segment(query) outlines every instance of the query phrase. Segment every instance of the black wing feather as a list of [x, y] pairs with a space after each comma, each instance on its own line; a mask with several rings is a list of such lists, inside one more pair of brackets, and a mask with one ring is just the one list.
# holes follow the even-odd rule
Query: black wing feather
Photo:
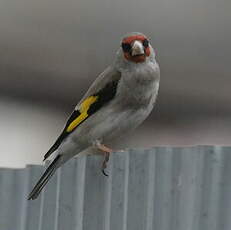
[[[82, 123], [83, 122], [93, 114], [96, 112], [103, 106], [113, 99], [116, 94], [118, 82], [119, 82], [119, 79], [115, 80], [106, 84], [105, 87], [100, 90], [96, 93], [91, 96], [96, 96], [98, 97], [96, 101], [90, 106], [87, 113], [88, 113], [88, 117], [80, 123]], [[62, 142], [69, 134], [75, 130], [74, 128], [71, 132], [68, 132], [66, 131], [68, 127], [81, 113], [77, 110], [75, 110], [70, 117], [67, 122], [64, 129], [61, 134], [50, 149], [49, 149], [47, 153], [45, 154], [44, 159], [45, 160], [59, 147]]]
[[44, 157], [43, 161], [47, 159], [60, 145], [62, 142], [69, 134], [70, 133], [66, 132], [67, 127], [71, 124], [71, 122], [75, 120], [80, 114], [81, 113], [77, 110], [75, 110], [71, 115], [66, 124], [61, 134], [57, 139], [50, 149], [48, 151], [44, 156]]

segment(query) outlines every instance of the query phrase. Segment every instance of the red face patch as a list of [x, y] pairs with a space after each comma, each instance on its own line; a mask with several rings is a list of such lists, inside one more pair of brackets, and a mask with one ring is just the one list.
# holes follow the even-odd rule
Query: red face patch
[[[145, 54], [143, 55], [136, 56], [132, 56], [130, 51], [128, 50], [130, 49], [123, 49], [124, 53], [124, 57], [128, 60], [137, 63], [143, 62], [147, 59], [145, 58], [150, 55], [150, 48], [148, 44], [148, 40], [145, 36], [141, 35], [135, 35], [127, 37], [122, 40], [122, 48], [123, 46], [128, 47], [132, 47], [133, 42], [137, 40], [142, 42], [142, 43], [144, 47]], [[144, 44], [146, 43], [147, 45]]]
[[131, 44], [132, 42], [136, 40], [143, 41], [148, 38], [144, 37], [146, 36], [140, 35], [134, 35], [132, 36], [131, 36], [124, 38], [122, 42], [125, 43]]

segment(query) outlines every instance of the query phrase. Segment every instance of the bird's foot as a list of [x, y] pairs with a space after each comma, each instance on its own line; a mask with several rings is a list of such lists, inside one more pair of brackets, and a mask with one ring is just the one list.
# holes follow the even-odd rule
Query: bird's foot
[[102, 164], [101, 170], [103, 174], [103, 175], [108, 176], [108, 175], [105, 171], [105, 170], [107, 167], [107, 162], [109, 161], [110, 153], [108, 152], [104, 152], [105, 156], [105, 157]]
[[107, 164], [109, 160], [111, 152], [113, 152], [113, 150], [102, 144], [98, 143], [97, 142], [96, 146], [104, 155], [105, 156], [103, 161], [101, 169], [103, 174], [103, 175], [108, 176], [108, 175], [105, 171], [106, 167], [107, 169]]

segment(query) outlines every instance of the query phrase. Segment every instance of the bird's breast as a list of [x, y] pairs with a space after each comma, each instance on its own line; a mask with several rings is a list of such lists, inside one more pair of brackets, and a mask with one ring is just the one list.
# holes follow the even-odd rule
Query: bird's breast
[[159, 84], [159, 69], [156, 69], [155, 66], [151, 65], [144, 65], [142, 66], [137, 66], [137, 68], [130, 69], [121, 74], [123, 75], [122, 76], [121, 81], [119, 85], [118, 91], [119, 97], [124, 101], [121, 103], [124, 103], [136, 106], [146, 106], [150, 104], [154, 104], [158, 92]]

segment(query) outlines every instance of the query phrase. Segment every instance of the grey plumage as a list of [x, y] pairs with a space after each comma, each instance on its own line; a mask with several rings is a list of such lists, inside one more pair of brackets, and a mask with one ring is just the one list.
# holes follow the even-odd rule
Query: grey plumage
[[[39, 194], [49, 179], [60, 166], [75, 155], [79, 155], [84, 150], [98, 143], [107, 143], [117, 137], [135, 128], [143, 122], [150, 113], [154, 105], [158, 93], [160, 74], [159, 67], [155, 59], [155, 54], [153, 48], [149, 44], [148, 51], [144, 47], [145, 53], [144, 61], [136, 62], [131, 60], [144, 60], [138, 57], [129, 57], [130, 53], [126, 54], [129, 58], [125, 58], [125, 53], [121, 47], [117, 52], [115, 61], [97, 78], [79, 103], [76, 107], [72, 115], [69, 119], [60, 138], [61, 142], [48, 152], [50, 156], [53, 150], [57, 156], [47, 169], [30, 194], [28, 199], [36, 199]], [[86, 119], [79, 121], [80, 117], [76, 117], [75, 123], [80, 122], [72, 129], [73, 123], [73, 116], [81, 114], [84, 116], [83, 110], [86, 106]], [[124, 37], [138, 36], [146, 37], [140, 33], [133, 33]], [[96, 101], [88, 104], [88, 100]], [[150, 55], [145, 55], [149, 53], [150, 51]], [[72, 130], [69, 132], [68, 129]]]

